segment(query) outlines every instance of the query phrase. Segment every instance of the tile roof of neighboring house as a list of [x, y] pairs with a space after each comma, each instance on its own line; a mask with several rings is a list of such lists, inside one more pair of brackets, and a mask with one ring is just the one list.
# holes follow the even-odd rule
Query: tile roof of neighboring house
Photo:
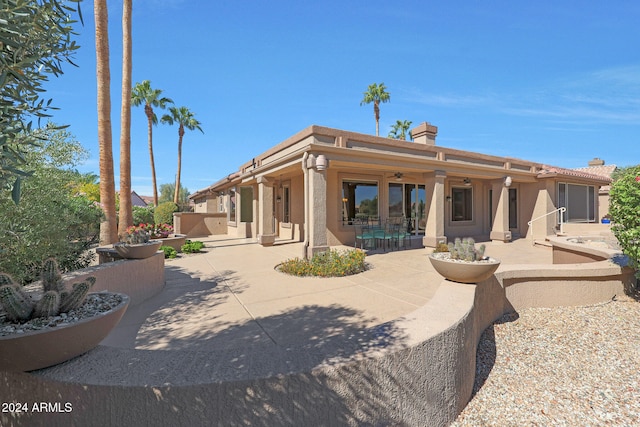
[[[584, 172], [592, 174], [604, 176], [610, 178], [613, 172], [617, 169], [617, 165], [599, 165], [595, 166], [591, 166], [578, 168], [575, 168], [576, 171]], [[600, 193], [608, 193], [610, 189], [610, 185], [600, 187]]]
[[577, 169], [570, 169], [547, 165], [543, 165], [539, 172], [539, 176], [542, 176], [551, 174], [568, 176], [573, 177], [578, 177], [597, 180], [603, 182], [603, 184], [607, 184], [611, 182], [610, 176], [603, 175], [585, 171]]

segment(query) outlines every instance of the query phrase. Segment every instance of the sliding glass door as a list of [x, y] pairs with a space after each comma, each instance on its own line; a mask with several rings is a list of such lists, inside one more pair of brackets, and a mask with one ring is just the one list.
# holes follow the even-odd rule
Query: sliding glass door
[[389, 218], [397, 218], [404, 217], [409, 220], [409, 230], [414, 234], [424, 234], [426, 226], [426, 191], [424, 185], [396, 183], [390, 183], [388, 196], [389, 200]]

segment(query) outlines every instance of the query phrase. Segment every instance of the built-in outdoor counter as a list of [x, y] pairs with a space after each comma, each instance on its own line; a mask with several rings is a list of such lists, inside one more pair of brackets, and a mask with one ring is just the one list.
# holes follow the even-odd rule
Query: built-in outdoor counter
[[553, 248], [553, 264], [564, 264], [585, 263], [605, 260], [622, 256], [621, 251], [612, 247], [603, 236], [582, 236], [580, 237], [552, 237], [548, 238]]

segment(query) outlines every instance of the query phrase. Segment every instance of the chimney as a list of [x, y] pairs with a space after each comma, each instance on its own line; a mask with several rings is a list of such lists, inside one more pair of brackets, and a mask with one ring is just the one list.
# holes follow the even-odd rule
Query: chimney
[[605, 165], [605, 161], [597, 157], [592, 160], [588, 162], [588, 166], [603, 166]]
[[438, 128], [432, 125], [427, 122], [423, 122], [411, 131], [411, 134], [415, 143], [423, 144], [428, 145], [435, 145], [435, 141], [437, 133]]

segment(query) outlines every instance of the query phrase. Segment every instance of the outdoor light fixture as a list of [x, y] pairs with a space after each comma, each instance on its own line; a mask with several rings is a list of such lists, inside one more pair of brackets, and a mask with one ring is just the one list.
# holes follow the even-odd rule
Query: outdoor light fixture
[[451, 196], [446, 196], [446, 200], [447, 202], [451, 202], [452, 198]]
[[403, 176], [404, 175], [400, 172], [397, 172], [393, 175], [395, 176], [395, 180], [397, 181], [401, 181]]
[[465, 186], [469, 186], [471, 185], [471, 181], [468, 177], [464, 179], [463, 182]]
[[512, 183], [512, 178], [510, 176], [506, 176], [504, 179], [504, 183], [505, 187], [510, 187]]
[[328, 166], [328, 162], [326, 156], [321, 154], [316, 159], [316, 168], [318, 171], [322, 171], [326, 170]]

